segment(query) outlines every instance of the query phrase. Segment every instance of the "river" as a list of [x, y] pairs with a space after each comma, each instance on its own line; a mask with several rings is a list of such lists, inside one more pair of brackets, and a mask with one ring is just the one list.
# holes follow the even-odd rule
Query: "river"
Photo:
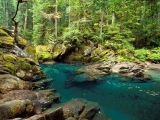
[[[54, 88], [58, 91], [57, 92], [61, 94], [62, 98], [61, 97], [61, 102], [66, 102], [74, 98], [82, 98], [86, 99], [90, 101], [98, 102], [100, 106], [101, 110], [101, 112], [105, 113], [106, 115], [114, 120], [160, 120], [160, 83], [158, 82], [147, 82], [143, 83], [139, 82], [126, 82], [128, 78], [127, 78], [114, 74], [107, 75], [100, 78], [100, 81], [87, 81], [86, 75], [85, 74], [77, 75], [76, 76], [75, 71], [79, 68], [83, 67], [83, 65], [70, 64], [56, 63], [57, 64], [49, 65], [41, 65], [42, 68], [44, 73], [46, 74], [48, 78], [52, 78], [53, 80], [48, 88]], [[76, 82], [75, 82], [77, 78], [79, 82]], [[85, 83], [84, 79], [86, 79]]]

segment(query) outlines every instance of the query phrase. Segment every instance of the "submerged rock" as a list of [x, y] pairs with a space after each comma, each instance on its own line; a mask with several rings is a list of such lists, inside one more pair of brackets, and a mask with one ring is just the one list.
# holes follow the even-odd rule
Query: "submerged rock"
[[109, 118], [105, 115], [101, 113], [97, 113], [94, 117], [93, 120], [111, 120], [113, 119]]

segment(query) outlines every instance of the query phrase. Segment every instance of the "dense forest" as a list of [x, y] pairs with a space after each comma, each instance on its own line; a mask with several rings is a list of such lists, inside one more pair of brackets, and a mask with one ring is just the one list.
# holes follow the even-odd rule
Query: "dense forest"
[[[96, 43], [102, 44], [106, 48], [114, 50], [117, 54], [126, 55], [129, 53], [133, 55], [142, 61], [146, 61], [147, 60], [158, 63], [160, 62], [160, 4], [159, 0], [94, 0], [33, 0], [29, 0], [26, 2], [22, 2], [19, 6], [18, 15], [17, 13], [16, 19], [19, 23], [19, 34], [28, 41], [34, 45], [43, 45], [50, 44], [56, 42], [64, 42], [68, 44], [75, 44], [80, 45], [85, 44], [89, 41]], [[17, 0], [0, 0], [0, 25], [9, 29], [14, 29], [14, 24], [11, 18], [15, 13], [17, 5]]]

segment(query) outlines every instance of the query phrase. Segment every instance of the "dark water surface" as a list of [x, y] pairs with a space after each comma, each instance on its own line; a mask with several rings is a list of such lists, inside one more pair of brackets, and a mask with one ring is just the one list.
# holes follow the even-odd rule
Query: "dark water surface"
[[118, 75], [113, 74], [102, 77], [100, 82], [92, 81], [94, 82], [75, 82], [76, 80], [81, 81], [87, 80], [86, 74], [77, 75], [75, 74], [75, 70], [84, 66], [80, 65], [76, 65], [66, 64], [56, 63], [58, 64], [50, 65], [41, 65], [42, 68], [44, 72], [49, 78], [53, 78], [53, 82], [48, 87], [57, 89], [58, 93], [60, 93], [62, 97], [62, 102], [66, 102], [74, 98], [83, 98], [91, 101], [98, 102], [101, 108], [101, 112], [105, 113], [106, 115], [114, 120], [160, 120], [160, 83], [158, 82], [149, 82], [145, 83], [133, 82], [125, 82], [127, 78], [122, 77]]

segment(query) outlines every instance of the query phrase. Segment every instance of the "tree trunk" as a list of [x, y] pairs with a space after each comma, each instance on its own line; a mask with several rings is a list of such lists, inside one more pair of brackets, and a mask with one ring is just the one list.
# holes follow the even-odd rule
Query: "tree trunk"
[[9, 19], [8, 10], [8, 0], [6, 0], [5, 3], [5, 12], [6, 22], [6, 26], [8, 29], [8, 24], [9, 22], [8, 17]]
[[145, 16], [145, 1], [143, 1], [142, 12], [141, 20], [143, 20]]
[[115, 21], [115, 13], [113, 11], [112, 16], [112, 25], [114, 25]]
[[158, 4], [158, 25], [160, 25], [160, 1]]
[[58, 11], [57, 0], [56, 0], [56, 4], [55, 11], [56, 15], [55, 20], [55, 36], [57, 39], [57, 19]]
[[26, 8], [24, 21], [24, 31], [27, 27], [27, 23], [28, 11], [28, 3], [26, 3]]
[[18, 44], [18, 25], [19, 21], [18, 23], [15, 19], [19, 9], [19, 4], [23, 2], [28, 2], [26, 1], [18, 0], [18, 1], [15, 14], [14, 15], [12, 18], [12, 22], [13, 21], [15, 26], [14, 33], [14, 39], [16, 44]]
[[158, 14], [158, 25], [160, 25], [160, 11]]
[[69, 21], [68, 26], [69, 28], [69, 32], [70, 30], [70, 20], [71, 22], [70, 17], [70, 0], [69, 1], [69, 19], [68, 17]]
[[104, 13], [104, 12], [103, 8], [99, 9], [101, 10], [101, 16], [100, 29], [100, 38], [102, 38], [103, 25]]
[[14, 31], [14, 38], [16, 45], [18, 42], [18, 23], [20, 23], [16, 21], [15, 18], [18, 12], [19, 6], [19, 0], [18, 1], [15, 14], [14, 15], [12, 18], [12, 22], [13, 21], [15, 26]]
[[18, 43], [18, 23], [20, 22], [15, 22], [14, 37], [15, 43]]
[[108, 17], [109, 19], [108, 13], [107, 11], [107, 19], [106, 24], [109, 25], [109, 20]]

